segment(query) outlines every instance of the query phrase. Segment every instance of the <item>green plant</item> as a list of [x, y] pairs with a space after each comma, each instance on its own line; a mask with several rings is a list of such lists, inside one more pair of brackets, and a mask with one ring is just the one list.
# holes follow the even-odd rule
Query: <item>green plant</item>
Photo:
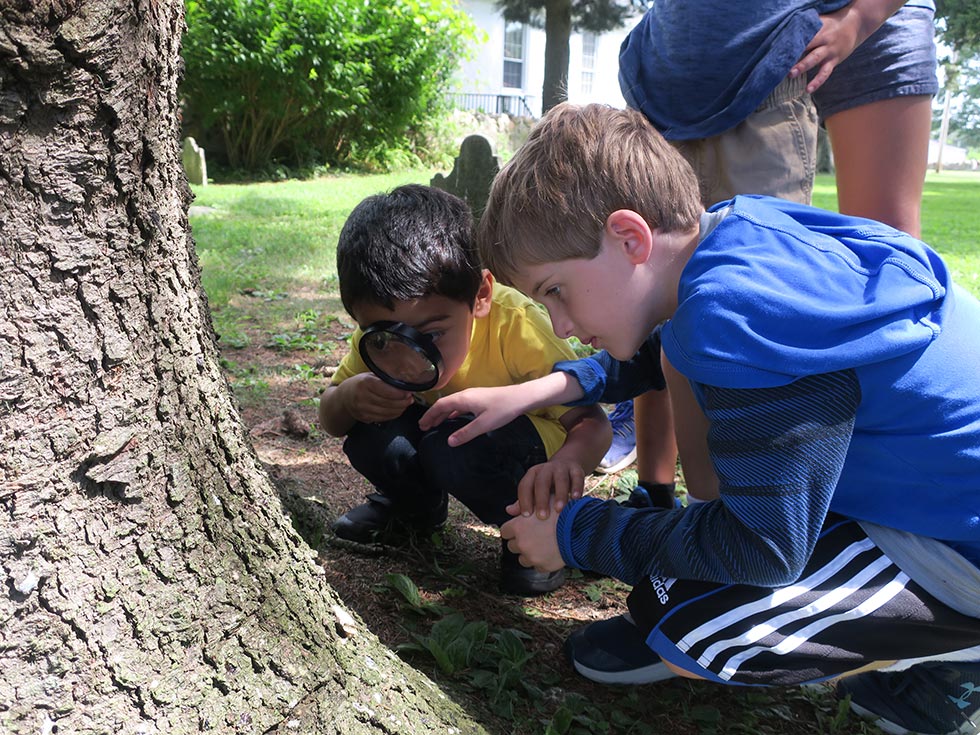
[[323, 163], [341, 165], [353, 162], [387, 167], [417, 161], [412, 152], [411, 132], [439, 111], [444, 89], [475, 32], [470, 19], [449, 0], [394, 0], [384, 3], [367, 3], [354, 0], [187, 0], [187, 31], [184, 38], [186, 127], [209, 147], [218, 142], [232, 168], [282, 170], [275, 178], [285, 178], [289, 172], [272, 161], [289, 166]]
[[293, 366], [296, 373], [299, 378], [305, 381], [310, 382], [317, 380], [321, 377], [316, 369], [304, 363], [305, 364], [298, 364]]
[[386, 583], [401, 595], [407, 609], [418, 614], [445, 615], [453, 612], [452, 608], [423, 600], [417, 586], [410, 578], [403, 574], [389, 573], [386, 577]]
[[[532, 657], [523, 642], [530, 637], [519, 630], [505, 629], [491, 632], [486, 621], [467, 621], [461, 613], [452, 611], [434, 623], [427, 634], [412, 633], [413, 642], [405, 643], [397, 647], [400, 652], [429, 654], [444, 674], [464, 678], [464, 686], [481, 691], [495, 713], [507, 719], [514, 719], [516, 707], [524, 695], [539, 699], [543, 696], [539, 689], [524, 682], [525, 666]], [[416, 585], [406, 575], [388, 574], [386, 578], [389, 584], [401, 594], [411, 611], [421, 614], [445, 611], [450, 609], [423, 601]]]
[[272, 335], [267, 345], [282, 351], [322, 351], [326, 348], [324, 344], [319, 341], [317, 335], [302, 331], [300, 332], [292, 332], [280, 333]]
[[399, 647], [399, 651], [428, 652], [442, 671], [447, 674], [456, 674], [472, 665], [486, 642], [488, 627], [485, 621], [467, 622], [461, 613], [454, 613], [435, 622], [427, 635], [413, 634], [415, 643], [406, 643]]

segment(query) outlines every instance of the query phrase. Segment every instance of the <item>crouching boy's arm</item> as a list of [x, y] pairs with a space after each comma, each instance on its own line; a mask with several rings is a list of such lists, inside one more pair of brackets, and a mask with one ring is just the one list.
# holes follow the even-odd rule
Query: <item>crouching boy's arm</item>
[[566, 430], [566, 441], [547, 462], [533, 467], [525, 474], [518, 486], [518, 500], [506, 509], [513, 515], [529, 516], [534, 514], [543, 519], [548, 517], [552, 502], [556, 511], [560, 511], [570, 499], [580, 498], [584, 493], [584, 477], [593, 471], [608, 449], [612, 438], [612, 429], [604, 411], [598, 405], [574, 408], [564, 413], [559, 419]]
[[400, 416], [413, 401], [412, 393], [388, 385], [371, 373], [360, 373], [347, 378], [337, 385], [328, 387], [320, 397], [318, 412], [319, 423], [322, 429], [332, 436], [345, 436], [356, 423], [378, 423], [392, 420]]

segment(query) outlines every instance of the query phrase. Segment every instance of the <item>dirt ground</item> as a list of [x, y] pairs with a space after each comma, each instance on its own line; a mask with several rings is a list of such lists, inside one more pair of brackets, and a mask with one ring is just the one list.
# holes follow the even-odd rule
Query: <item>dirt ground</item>
[[[248, 319], [248, 310], [264, 308], [258, 299], [243, 297], [235, 307], [243, 310], [247, 346], [223, 349], [223, 358], [256, 452], [280, 490], [284, 507], [308, 542], [317, 549], [329, 582], [381, 640], [393, 648], [418, 640], [440, 616], [410, 608], [388, 580], [391, 574], [404, 575], [417, 585], [424, 605], [444, 605], [462, 613], [467, 621], [486, 621], [491, 630], [518, 630], [530, 655], [520, 674], [531, 687], [516, 700], [516, 709], [503, 712], [487, 704], [486, 692], [473, 687], [465, 672], [447, 676], [430, 657], [411, 653], [409, 660], [455, 694], [464, 706], [496, 733], [754, 733], [866, 732], [864, 725], [838, 714], [832, 698], [802, 691], [774, 693], [677, 680], [644, 687], [597, 686], [577, 675], [562, 655], [562, 644], [569, 633], [581, 625], [624, 612], [628, 587], [613, 580], [572, 570], [569, 581], [558, 591], [540, 598], [506, 597], [497, 591], [500, 544], [496, 529], [482, 525], [454, 500], [445, 530], [434, 539], [403, 549], [353, 548], [340, 545], [328, 530], [333, 519], [362, 500], [371, 488], [347, 463], [341, 441], [317, 431], [315, 401], [344, 352], [351, 326], [348, 320], [331, 318], [316, 349], [284, 349], [282, 338], [274, 345], [260, 319]], [[587, 491], [607, 498], [616, 493], [617, 478], [595, 475], [589, 479]], [[555, 715], [561, 707], [576, 714], [566, 723]]]

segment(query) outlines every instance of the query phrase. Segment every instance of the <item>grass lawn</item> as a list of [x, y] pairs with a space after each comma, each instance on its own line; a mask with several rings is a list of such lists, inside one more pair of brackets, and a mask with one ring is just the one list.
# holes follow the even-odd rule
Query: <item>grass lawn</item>
[[193, 230], [202, 267], [205, 288], [213, 308], [223, 308], [233, 295], [247, 289], [273, 292], [330, 283], [336, 274], [335, 257], [337, 240], [343, 224], [352, 208], [366, 196], [410, 182], [427, 183], [431, 174], [425, 171], [407, 171], [385, 175], [339, 175], [304, 181], [194, 187], [195, 199], [193, 206], [216, 210], [193, 218]]
[[[335, 244], [348, 213], [363, 197], [409, 182], [428, 183], [432, 171], [406, 171], [388, 175], [340, 175], [315, 180], [196, 188], [191, 221], [225, 367], [257, 453], [274, 480], [297, 529], [317, 551], [327, 580], [388, 647], [414, 647], [410, 660], [440, 684], [495, 735], [711, 734], [794, 735], [805, 733], [860, 735], [880, 732], [854, 716], [826, 690], [730, 688], [707, 683], [675, 680], [650, 687], [602, 687], [575, 675], [560, 652], [567, 633], [584, 623], [623, 612], [628, 587], [614, 580], [571, 570], [569, 582], [544, 598], [520, 599], [495, 593], [499, 543], [495, 529], [478, 525], [462, 506], [451, 504], [450, 522], [430, 545], [366, 555], [335, 544], [325, 530], [332, 519], [369, 493], [366, 481], [350, 468], [338, 440], [318, 433], [315, 424], [316, 399], [345, 350], [351, 324], [340, 303], [335, 270]], [[952, 173], [928, 177], [924, 200], [924, 238], [944, 255], [959, 282], [980, 296], [980, 174]], [[614, 475], [589, 477], [586, 490], [597, 497], [623, 497], [637, 480], [634, 469]], [[832, 177], [819, 177], [814, 203], [833, 209], [837, 201]], [[466, 661], [437, 660], [431, 650], [466, 650]]]
[[[308, 181], [195, 187], [195, 206], [214, 208], [216, 212], [193, 218], [193, 229], [202, 266], [205, 287], [214, 310], [221, 310], [233, 295], [247, 289], [273, 293], [303, 287], [331, 286], [335, 273], [335, 243], [347, 214], [365, 196], [409, 182], [428, 183], [431, 171], [406, 171], [387, 175], [339, 175]], [[928, 175], [923, 200], [923, 238], [944, 256], [958, 281], [980, 296], [980, 172], [952, 172]], [[835, 188], [832, 175], [820, 175], [815, 186], [814, 205], [836, 210]]]
[[[958, 283], [980, 298], [980, 172], [962, 172], [928, 173], [923, 198], [922, 227], [922, 239], [941, 253]], [[833, 175], [819, 175], [815, 184], [813, 205], [836, 210], [836, 191]]]

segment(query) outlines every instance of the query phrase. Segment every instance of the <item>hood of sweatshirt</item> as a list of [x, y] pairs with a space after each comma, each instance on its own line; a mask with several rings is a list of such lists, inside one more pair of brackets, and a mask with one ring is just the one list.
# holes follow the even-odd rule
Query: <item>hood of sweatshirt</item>
[[787, 384], [799, 377], [882, 362], [925, 348], [942, 330], [943, 304], [949, 285], [949, 273], [938, 255], [921, 241], [885, 225], [768, 197], [740, 196], [712, 207], [712, 211], [731, 205], [730, 213], [701, 241], [682, 273], [678, 293], [678, 308], [663, 330], [663, 346], [674, 366], [691, 380], [724, 387], [770, 387]]

